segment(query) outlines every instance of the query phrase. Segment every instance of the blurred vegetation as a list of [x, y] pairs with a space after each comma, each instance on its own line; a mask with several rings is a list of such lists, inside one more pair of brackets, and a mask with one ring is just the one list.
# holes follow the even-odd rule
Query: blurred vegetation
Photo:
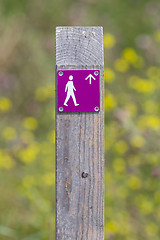
[[77, 1], [69, 0], [0, 0], [0, 135], [0, 240], [7, 240], [49, 240], [54, 239], [55, 172], [54, 161], [54, 134], [54, 30], [56, 26], [65, 25], [102, 25], [104, 29], [105, 71], [105, 85], [106, 89], [105, 102], [105, 155], [106, 159], [105, 174], [105, 239], [124, 240], [160, 240], [159, 224], [160, 220], [160, 146], [159, 142], [160, 134], [160, 104], [159, 100], [160, 82], [160, 14], [160, 2], [145, 0], [116, 0], [112, 1], [106, 0], [81, 0]]

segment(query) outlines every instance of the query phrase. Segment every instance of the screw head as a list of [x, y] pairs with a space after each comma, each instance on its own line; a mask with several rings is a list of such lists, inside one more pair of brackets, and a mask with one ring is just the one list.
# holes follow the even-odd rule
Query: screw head
[[93, 73], [97, 76], [99, 73], [100, 72], [96, 71]]
[[97, 105], [94, 109], [96, 112], [99, 111], [99, 107]]
[[61, 70], [59, 73], [59, 76], [62, 76], [63, 74], [63, 72]]
[[59, 107], [59, 111], [62, 112], [63, 111], [63, 107]]

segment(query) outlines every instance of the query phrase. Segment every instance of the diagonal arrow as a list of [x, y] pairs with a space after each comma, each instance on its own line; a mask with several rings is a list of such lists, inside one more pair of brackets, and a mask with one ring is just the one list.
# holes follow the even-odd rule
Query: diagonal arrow
[[89, 84], [91, 84], [91, 80], [93, 77], [93, 80], [96, 80], [95, 76], [94, 78], [92, 74], [90, 74], [84, 79], [87, 80], [88, 80], [89, 77]]

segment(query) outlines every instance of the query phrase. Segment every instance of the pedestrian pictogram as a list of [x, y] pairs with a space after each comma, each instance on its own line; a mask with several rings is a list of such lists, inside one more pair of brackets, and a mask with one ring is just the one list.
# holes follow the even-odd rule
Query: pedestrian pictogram
[[58, 73], [58, 111], [61, 112], [99, 112], [100, 110], [100, 71], [98, 70], [59, 70]]
[[67, 103], [70, 98], [71, 96], [72, 98], [75, 106], [76, 106], [80, 105], [76, 102], [76, 100], [75, 96], [74, 91], [76, 91], [76, 90], [73, 83], [73, 77], [71, 74], [69, 77], [69, 81], [67, 83], [65, 88], [65, 92], [67, 92], [67, 94], [64, 104], [66, 106], [68, 106]]

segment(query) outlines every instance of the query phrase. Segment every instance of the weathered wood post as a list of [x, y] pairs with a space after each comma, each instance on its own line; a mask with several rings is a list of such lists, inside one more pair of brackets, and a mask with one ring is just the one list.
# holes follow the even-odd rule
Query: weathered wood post
[[103, 31], [102, 27], [57, 27], [56, 30], [56, 240], [104, 240], [104, 68], [103, 45]]

